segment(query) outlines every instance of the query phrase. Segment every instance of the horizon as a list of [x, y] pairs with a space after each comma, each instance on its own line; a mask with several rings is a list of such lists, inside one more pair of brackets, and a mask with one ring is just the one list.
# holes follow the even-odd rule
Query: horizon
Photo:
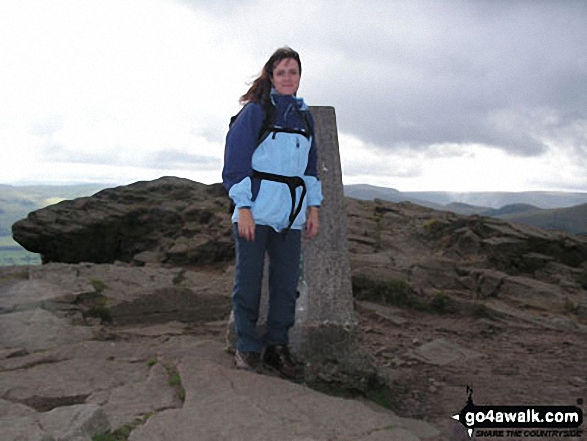
[[[431, 193], [454, 194], [487, 193], [507, 193], [511, 194], [526, 193], [543, 193], [548, 194], [563, 193], [587, 194], [587, 191], [573, 190], [524, 190], [520, 191], [502, 190], [465, 190], [461, 191], [443, 190], [401, 190], [397, 188], [371, 184], [367, 183], [359, 183], [345, 184], [343, 181], [343, 187], [352, 186], [367, 186], [380, 189], [391, 190], [401, 193]], [[170, 174], [153, 179], [146, 179], [125, 183], [84, 182], [68, 181], [70, 182], [45, 182], [41, 181], [37, 182], [5, 183], [0, 183], [0, 186], [4, 185], [15, 188], [37, 187], [57, 187], [80, 186], [94, 186], [106, 188], [111, 188], [130, 185], [138, 182], [155, 180], [165, 177], [172, 177]], [[188, 178], [182, 178], [207, 185], [222, 184], [220, 181], [207, 183]]]

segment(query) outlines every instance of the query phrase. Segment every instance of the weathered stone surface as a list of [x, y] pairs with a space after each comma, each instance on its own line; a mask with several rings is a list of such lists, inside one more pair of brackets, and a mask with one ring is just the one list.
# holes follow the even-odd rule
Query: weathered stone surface
[[[78, 301], [80, 297], [102, 295], [114, 302], [136, 302], [148, 292], [148, 285], [162, 290], [194, 285], [194, 293], [204, 293], [222, 286], [220, 278], [229, 279], [226, 274], [207, 273], [208, 279], [171, 269], [84, 264], [80, 265], [51, 264], [24, 269], [17, 279], [3, 278], [9, 271], [0, 272], [0, 292], [21, 292], [24, 296], [7, 296], [12, 307], [0, 315], [0, 326], [22, 319], [22, 314], [37, 314], [36, 322], [43, 324], [48, 316], [60, 326], [45, 327], [43, 339], [53, 344], [11, 346], [22, 342], [0, 342], [0, 431], [4, 440], [91, 441], [93, 435], [115, 429], [131, 423], [136, 427], [130, 437], [135, 440], [254, 439], [287, 439], [355, 439], [421, 440], [436, 436], [438, 431], [424, 422], [401, 418], [381, 408], [374, 409], [360, 402], [327, 396], [307, 388], [272, 377], [247, 373], [233, 369], [231, 355], [223, 351], [223, 343], [199, 338], [192, 330], [197, 321], [186, 324], [176, 320], [165, 323], [147, 323], [149, 314], [145, 313], [145, 323], [131, 325], [83, 326], [74, 324], [84, 306]], [[91, 335], [78, 335], [72, 341], [62, 340], [63, 335], [70, 337], [75, 329], [92, 331]], [[221, 328], [213, 316], [204, 315], [198, 319]], [[41, 290], [26, 290], [26, 283], [37, 288], [50, 286], [51, 296]], [[62, 285], [70, 295], [57, 296]], [[157, 318], [157, 310], [149, 313]], [[218, 298], [227, 298], [216, 292]], [[175, 313], [181, 319], [181, 310]]]
[[[114, 428], [141, 418], [134, 439], [156, 427], [168, 439], [192, 439], [193, 430], [218, 431], [212, 439], [221, 439], [220, 408], [226, 418], [255, 411], [241, 408], [250, 396], [257, 408], [268, 405], [282, 426], [259, 419], [259, 430], [281, 431], [296, 439], [352, 439], [373, 415], [356, 406], [354, 415], [343, 409], [338, 413], [358, 422], [349, 436], [338, 431], [339, 418], [319, 409], [310, 414], [302, 409], [332, 406], [300, 385], [298, 390], [282, 389], [286, 403], [273, 401], [282, 394], [281, 381], [263, 376], [250, 376], [233, 370], [231, 357], [223, 351], [218, 305], [228, 305], [232, 281], [229, 273], [216, 266], [205, 272], [156, 267], [157, 262], [170, 262], [198, 242], [201, 222], [205, 229], [208, 215], [195, 205], [185, 211], [190, 218], [176, 237], [162, 237], [155, 248], [132, 256], [147, 266], [138, 269], [128, 265], [52, 264], [31, 268], [0, 268], [0, 426], [5, 434], [46, 441], [58, 438], [34, 424], [25, 427], [20, 421], [33, 421], [56, 410], [98, 404]], [[474, 365], [478, 382], [485, 381], [485, 392], [490, 391], [494, 373], [504, 379], [509, 366], [540, 352], [554, 352], [552, 363], [539, 363], [541, 371], [508, 375], [526, 385], [535, 382], [534, 375], [543, 375], [541, 397], [550, 390], [551, 403], [569, 396], [563, 389], [568, 382], [579, 395], [585, 389], [577, 366], [583, 366], [584, 324], [587, 317], [587, 264], [584, 238], [524, 227], [477, 216], [465, 217], [407, 204], [347, 200], [348, 241], [353, 272], [378, 280], [401, 279], [408, 283], [412, 294], [422, 298], [445, 294], [471, 308], [483, 305], [489, 312], [490, 319], [473, 319], [460, 315], [477, 333], [458, 339], [452, 316], [424, 315], [405, 308], [400, 312], [359, 301], [359, 310], [369, 321], [361, 338], [378, 338], [374, 354], [382, 356], [390, 372], [388, 385], [395, 381], [405, 409], [419, 402], [422, 390], [438, 395], [439, 381], [427, 378], [432, 369], [451, 379], [462, 359]], [[306, 346], [324, 358], [339, 358], [354, 341], [342, 326], [319, 323], [308, 335]], [[414, 422], [403, 421], [395, 427], [372, 425], [357, 436], [361, 439], [447, 439], [426, 432]], [[92, 299], [102, 301], [115, 321], [109, 325], [88, 315]], [[307, 369], [335, 382], [343, 378], [328, 363]], [[180, 398], [180, 387], [169, 385], [170, 372], [177, 367], [187, 394], [185, 404]], [[425, 375], [418, 385], [394, 374], [401, 368]], [[494, 348], [490, 358], [469, 358], [471, 348], [483, 352], [491, 342]], [[433, 340], [414, 351], [414, 346], [432, 336], [448, 335], [448, 344]], [[460, 384], [457, 393], [437, 396], [446, 404], [462, 398]], [[326, 419], [316, 426], [324, 432], [307, 432], [305, 426], [314, 424], [314, 416]], [[415, 417], [443, 418], [429, 408]], [[189, 421], [195, 410], [201, 412], [196, 430]], [[291, 419], [292, 405], [302, 408], [300, 419]], [[34, 337], [26, 338], [28, 325], [41, 331]], [[198, 400], [198, 396], [212, 403], [210, 414]], [[572, 381], [556, 382], [572, 369]], [[516, 348], [516, 356], [501, 358], [503, 352]], [[207, 378], [191, 379], [191, 368]], [[543, 334], [552, 328], [549, 342], [543, 343]], [[231, 435], [237, 430], [229, 422], [225, 431]], [[201, 335], [217, 337], [215, 342], [205, 342]], [[245, 391], [241, 382], [258, 386]], [[208, 194], [210, 201], [224, 196]], [[435, 365], [422, 367], [420, 359]], [[430, 324], [444, 320], [442, 327]], [[255, 429], [245, 426], [248, 435]], [[338, 277], [336, 271], [325, 276]], [[354, 385], [348, 377], [345, 384]]]
[[100, 407], [93, 405], [77, 405], [57, 408], [49, 412], [7, 419], [0, 419], [0, 431], [3, 439], [14, 441], [91, 441], [94, 435], [105, 432], [111, 427], [105, 413]]
[[322, 186], [324, 199], [320, 212], [320, 232], [314, 239], [303, 243], [303, 270], [305, 282], [307, 287], [306, 312], [303, 325], [316, 326], [325, 322], [334, 325], [351, 328], [356, 326], [356, 317], [354, 313], [349, 258], [346, 240], [340, 240], [347, 237], [347, 231], [336, 121], [334, 107], [310, 107], [316, 122], [316, 140], [320, 150], [318, 171]]
[[176, 264], [187, 264], [224, 262], [233, 258], [234, 250], [228, 213], [228, 200], [219, 184], [209, 186], [181, 178], [165, 177], [151, 182], [139, 182], [126, 186], [103, 190], [93, 196], [59, 203], [34, 212], [13, 226], [13, 237], [26, 249], [41, 254], [44, 263], [53, 262], [77, 263], [82, 262], [111, 263], [118, 261], [132, 262], [137, 255], [136, 263], [168, 262]]
[[462, 347], [443, 338], [440, 338], [432, 341], [421, 346], [414, 350], [413, 354], [416, 357], [427, 363], [438, 365], [443, 365], [455, 362], [465, 362], [470, 359], [484, 356], [484, 354]]
[[416, 440], [437, 435], [438, 431], [424, 423], [398, 417], [389, 411], [373, 410], [360, 402], [327, 396], [302, 386], [270, 377], [237, 371], [226, 367], [226, 362], [199, 361], [187, 358], [179, 367], [186, 392], [186, 400], [182, 408], [159, 413], [149, 419], [147, 423], [133, 432], [130, 441], [232, 440], [298, 440], [302, 439], [321, 440], [335, 439], [342, 440], [362, 439], [371, 440]]
[[42, 309], [38, 308], [34, 310], [12, 313], [5, 317], [0, 322], [0, 345], [7, 347], [21, 348], [29, 352], [57, 347], [63, 345], [86, 340], [93, 337], [93, 333], [91, 329], [86, 327], [74, 326], [59, 318], [52, 313]]
[[[584, 322], [582, 310], [587, 298], [587, 239], [560, 232], [543, 230], [525, 225], [512, 224], [496, 219], [477, 216], [460, 216], [453, 213], [436, 211], [409, 203], [396, 204], [377, 200], [372, 202], [347, 199], [348, 238], [353, 275], [361, 275], [376, 281], [403, 281], [408, 283], [413, 295], [425, 302], [436, 294], [451, 297], [454, 306], [470, 311], [481, 304], [497, 314], [515, 312], [517, 319], [521, 310], [535, 311], [537, 321], [544, 322], [539, 316], [542, 311], [571, 312], [567, 319]], [[366, 229], [366, 219], [375, 223], [371, 233]], [[567, 318], [558, 322], [562, 329], [566, 328]], [[556, 325], [550, 320], [549, 326]]]
[[[178, 268], [144, 267], [130, 269], [128, 265], [106, 265], [87, 264], [73, 265], [54, 263], [36, 267], [32, 267], [24, 280], [12, 281], [4, 287], [0, 283], [0, 306], [7, 310], [19, 310], [35, 307], [43, 309], [34, 313], [45, 319], [29, 321], [32, 328], [42, 330], [42, 326], [67, 326], [58, 316], [77, 317], [82, 323], [81, 314], [93, 314], [92, 308], [100, 307], [110, 319], [120, 324], [165, 322], [171, 320], [192, 322], [216, 320], [227, 317], [230, 311], [230, 284], [222, 272], [214, 275], [182, 270]], [[82, 339], [91, 338], [91, 330], [77, 326], [69, 333], [54, 333], [75, 342], [75, 335], [82, 333]], [[23, 319], [6, 319], [4, 326], [17, 325], [13, 333], [20, 334], [19, 325]], [[28, 310], [25, 315], [34, 314]], [[52, 314], [57, 314], [51, 322]]]
[[18, 403], [14, 403], [0, 398], [0, 420], [3, 419], [14, 418], [26, 416], [35, 415], [37, 412], [32, 408]]
[[125, 384], [110, 390], [94, 392], [85, 402], [99, 404], [108, 416], [112, 427], [119, 427], [134, 420], [137, 416], [173, 408], [181, 407], [181, 402], [175, 389], [169, 386], [169, 373], [166, 367], [158, 361], [139, 382], [125, 381]]

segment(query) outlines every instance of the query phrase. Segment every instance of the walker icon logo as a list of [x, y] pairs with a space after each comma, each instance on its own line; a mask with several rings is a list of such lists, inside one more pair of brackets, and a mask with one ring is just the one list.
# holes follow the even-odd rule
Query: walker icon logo
[[[561, 438], [580, 437], [583, 431], [579, 429], [583, 421], [583, 412], [579, 407], [573, 406], [476, 406], [473, 402], [472, 394], [473, 390], [467, 385], [468, 398], [466, 406], [458, 413], [451, 417], [465, 426], [470, 438], [474, 433], [479, 436], [490, 437], [557, 437]], [[578, 400], [577, 404], [582, 404], [582, 400]]]

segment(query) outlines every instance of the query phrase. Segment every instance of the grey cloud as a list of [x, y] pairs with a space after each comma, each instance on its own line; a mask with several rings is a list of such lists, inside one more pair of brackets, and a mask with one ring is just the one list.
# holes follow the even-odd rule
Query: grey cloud
[[[310, 104], [336, 106], [339, 129], [382, 149], [428, 149], [432, 143], [473, 143], [493, 146], [518, 156], [536, 156], [546, 151], [545, 138], [569, 142], [568, 135], [579, 122], [587, 120], [587, 53], [584, 47], [587, 40], [587, 1], [495, 0], [435, 2], [423, 0], [375, 0], [366, 4], [349, 0], [324, 0], [309, 7], [309, 3], [301, 2], [295, 22], [296, 36], [292, 45], [300, 51], [305, 65], [301, 93], [312, 97]], [[236, 30], [233, 37], [245, 38], [245, 33], [238, 33], [243, 23], [254, 22], [258, 28], [254, 33], [246, 33], [246, 49], [256, 56], [267, 41], [287, 42], [290, 31], [283, 28], [283, 20], [267, 18], [267, 2], [257, 1], [228, 2], [229, 6], [218, 7], [217, 2], [177, 0], [196, 9], [209, 11]], [[570, 143], [580, 145], [584, 134], [579, 133]], [[553, 122], [545, 119], [544, 114], [554, 115]]]
[[43, 157], [49, 162], [58, 162], [75, 163], [94, 164], [98, 165], [105, 164], [113, 164], [117, 163], [118, 159], [114, 151], [103, 151], [99, 153], [91, 152], [93, 153], [75, 151], [66, 147], [58, 143], [50, 142], [42, 148]]
[[192, 154], [174, 150], [165, 150], [156, 152], [149, 162], [149, 165], [154, 168], [169, 169], [177, 169], [214, 170], [218, 169], [221, 165], [221, 160], [216, 157]]
[[342, 164], [343, 174], [348, 177], [365, 176], [379, 176], [405, 178], [411, 178], [421, 176], [422, 172], [421, 164], [414, 162], [412, 162], [407, 165], [401, 165], [393, 164], [391, 167], [388, 162], [382, 161], [374, 163], [369, 161], [365, 161], [358, 159], [351, 161], [347, 161]]
[[[341, 71], [353, 79], [328, 78], [328, 87], [320, 86], [325, 78], [313, 78], [310, 85], [320, 101], [325, 103], [334, 99], [340, 127], [371, 143], [384, 147], [395, 147], [408, 144], [413, 148], [422, 148], [432, 143], [457, 142], [471, 142], [497, 146], [517, 155], [538, 155], [547, 148], [540, 140], [546, 131], [552, 132], [556, 127], [544, 127], [538, 118], [529, 122], [527, 116], [536, 113], [535, 109], [548, 109], [558, 115], [561, 131], [578, 120], [587, 119], [587, 72], [583, 42], [587, 40], [587, 8], [584, 3], [568, 2], [453, 2], [435, 4], [427, 11], [403, 10], [394, 15], [392, 4], [387, 12], [387, 26], [410, 19], [415, 22], [411, 31], [398, 36], [388, 33], [380, 17], [372, 19], [376, 26], [364, 26], [362, 33], [356, 31], [330, 42], [330, 50], [344, 54], [332, 68], [333, 73]], [[515, 119], [496, 127], [495, 114], [509, 114]], [[522, 113], [517, 122], [516, 112]]]
[[217, 170], [221, 165], [221, 160], [213, 156], [196, 155], [176, 150], [161, 150], [144, 156], [140, 155], [132, 162], [122, 158], [113, 150], [104, 151], [100, 153], [95, 153], [77, 152], [67, 148], [59, 144], [54, 143], [47, 145], [44, 149], [44, 156], [48, 162], [54, 162], [81, 163], [88, 164], [109, 165], [146, 167], [165, 170], [180, 169], [207, 170]]

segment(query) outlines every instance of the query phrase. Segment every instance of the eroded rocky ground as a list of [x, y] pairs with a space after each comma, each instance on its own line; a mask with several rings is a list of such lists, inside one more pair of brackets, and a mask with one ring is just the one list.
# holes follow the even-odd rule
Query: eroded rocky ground
[[139, 268], [126, 265], [86, 264], [50, 264], [40, 267], [0, 268], [0, 432], [6, 441], [91, 441], [95, 435], [108, 434], [132, 441], [231, 440], [397, 440], [415, 441], [429, 439], [440, 432], [424, 421], [402, 417], [388, 410], [360, 401], [330, 396], [271, 375], [261, 375], [239, 371], [232, 366], [232, 356], [225, 351], [231, 272], [218, 268], [190, 270], [157, 267]]
[[[221, 268], [195, 269], [137, 268], [124, 265], [52, 264], [41, 267], [2, 269], [0, 273], [1, 297], [0, 332], [3, 350], [0, 354], [0, 426], [7, 439], [43, 440], [56, 427], [77, 427], [78, 432], [62, 433], [63, 439], [84, 439], [80, 430], [128, 429], [131, 440], [178, 439], [193, 428], [185, 427], [172, 436], [165, 428], [189, 409], [201, 409], [203, 396], [213, 409], [221, 398], [210, 389], [212, 381], [238, 384], [229, 354], [224, 351], [232, 272]], [[319, 427], [343, 401], [329, 402], [330, 415], [301, 416], [297, 424], [316, 424], [316, 431], [299, 432], [297, 439], [372, 439], [405, 439], [454, 440], [465, 439], [461, 427], [449, 418], [466, 404], [466, 385], [473, 387], [476, 404], [573, 404], [587, 395], [587, 345], [585, 328], [570, 316], [561, 322], [516, 318], [489, 309], [473, 314], [456, 311], [442, 313], [359, 300], [355, 303], [359, 318], [359, 343], [366, 357], [379, 367], [382, 378], [387, 378], [390, 394], [370, 393], [369, 398], [392, 408], [405, 428], [391, 436], [380, 422], [345, 435], [334, 436], [328, 427]], [[315, 396], [289, 389], [293, 400], [325, 403]], [[357, 395], [355, 401], [363, 406], [352, 411], [368, 414], [378, 407]], [[244, 400], [256, 391], [235, 390], [232, 400]], [[266, 402], [258, 402], [260, 415], [268, 411]], [[234, 427], [217, 439], [232, 439]], [[187, 308], [186, 296], [191, 297], [193, 309]], [[412, 420], [429, 422], [434, 430]], [[270, 386], [258, 384], [259, 391]]]
[[[165, 178], [107, 191], [93, 197], [62, 203], [36, 212], [15, 228], [15, 235], [44, 253], [44, 261], [80, 262], [95, 255], [97, 262], [126, 261], [119, 265], [53, 264], [31, 269], [1, 269], [0, 336], [3, 348], [0, 357], [0, 414], [31, 418], [43, 427], [39, 413], [76, 405], [89, 406], [59, 418], [81, 419], [87, 413], [99, 425], [109, 418], [116, 423], [147, 427], [142, 420], [184, 408], [180, 388], [168, 384], [175, 372], [203, 357], [231, 378], [230, 356], [222, 351], [230, 302], [232, 242], [225, 198], [217, 188], [174, 178]], [[573, 405], [587, 397], [587, 238], [492, 219], [437, 211], [407, 203], [346, 200], [348, 241], [359, 325], [359, 342], [365, 356], [378, 366], [390, 393], [369, 394], [371, 398], [390, 406], [398, 415], [428, 421], [441, 432], [415, 430], [396, 439], [462, 439], [463, 433], [450, 417], [466, 403], [466, 385], [473, 387], [475, 404], [518, 405]], [[378, 424], [357, 431], [349, 438], [333, 435], [331, 439], [393, 439]], [[53, 372], [47, 383], [22, 383], [16, 373]], [[93, 367], [105, 375], [83, 380], [74, 376]], [[151, 401], [139, 391], [160, 385], [156, 401]], [[192, 377], [194, 384], [183, 392], [189, 397], [202, 386]], [[135, 420], [112, 409], [133, 409]], [[120, 381], [120, 376], [133, 379], [129, 384]], [[193, 353], [189, 361], [177, 356]]]
[[454, 425], [448, 417], [466, 405], [466, 385], [473, 387], [475, 404], [516, 405], [575, 405], [587, 397], [587, 308], [585, 239], [560, 233], [473, 216], [467, 217], [422, 208], [412, 204], [396, 204], [347, 200], [351, 263], [358, 297], [357, 308], [360, 315], [360, 343], [376, 364], [388, 372], [392, 391], [391, 406], [403, 415], [425, 419], [447, 432]]
[[529, 322], [496, 316], [480, 317], [449, 314], [442, 315], [359, 302], [361, 345], [377, 364], [387, 371], [391, 380], [392, 406], [398, 414], [426, 420], [447, 433], [455, 426], [449, 416], [457, 413], [467, 403], [466, 385], [472, 386], [474, 402], [478, 405], [573, 405], [587, 396], [587, 335], [584, 329], [553, 329]]

